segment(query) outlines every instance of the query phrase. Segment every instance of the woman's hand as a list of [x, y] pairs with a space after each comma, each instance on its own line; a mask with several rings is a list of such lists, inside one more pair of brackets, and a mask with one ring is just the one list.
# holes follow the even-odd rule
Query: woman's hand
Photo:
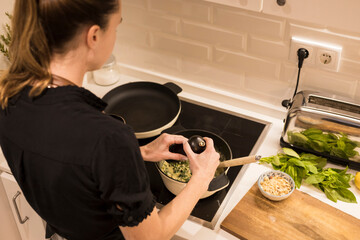
[[144, 146], [140, 147], [140, 149], [142, 156], [145, 161], [157, 162], [163, 160], [169, 159], [176, 160], [187, 160], [187, 157], [181, 154], [175, 153], [170, 152], [169, 149], [170, 145], [175, 144], [181, 144], [185, 142], [187, 142], [187, 140], [184, 136], [178, 135], [173, 135], [165, 133], [163, 133], [157, 138], [153, 141]]
[[220, 156], [218, 152], [215, 151], [213, 140], [211, 138], [203, 137], [206, 142], [206, 147], [205, 151], [200, 154], [194, 153], [191, 148], [187, 141], [183, 142], [185, 152], [189, 160], [190, 168], [192, 174], [192, 178], [196, 179], [200, 182], [206, 183], [205, 185], [207, 186], [213, 178], [220, 161], [219, 160]]

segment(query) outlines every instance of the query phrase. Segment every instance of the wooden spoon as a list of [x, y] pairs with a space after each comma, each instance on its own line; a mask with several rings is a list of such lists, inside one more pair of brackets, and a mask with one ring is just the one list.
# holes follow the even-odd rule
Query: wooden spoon
[[231, 159], [232, 160], [227, 160], [220, 162], [218, 168], [223, 167], [229, 167], [238, 166], [250, 163], [253, 163], [261, 159], [261, 156], [259, 155], [253, 155], [251, 156], [243, 157]]

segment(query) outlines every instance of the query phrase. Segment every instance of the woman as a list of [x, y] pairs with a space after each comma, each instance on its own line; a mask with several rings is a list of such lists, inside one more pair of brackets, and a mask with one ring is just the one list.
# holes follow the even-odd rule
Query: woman
[[[106, 103], [81, 86], [85, 72], [100, 68], [112, 52], [115, 40], [117, 26], [121, 21], [121, 1], [114, 0], [16, 0], [12, 22], [13, 30], [10, 50], [11, 58], [11, 66], [0, 82], [0, 144], [9, 165], [27, 200], [34, 209], [47, 223], [47, 238], [55, 233], [69, 240], [110, 239], [169, 239], [182, 225], [201, 196], [206, 191], [219, 162], [219, 154], [214, 150], [212, 139], [206, 139], [207, 149], [201, 154], [193, 153], [185, 138], [181, 136], [164, 134], [145, 146], [139, 147], [133, 132], [129, 127], [102, 113]], [[148, 177], [143, 161], [159, 161], [163, 159], [184, 160], [184, 155], [169, 153], [169, 145], [183, 143], [186, 155], [190, 162], [192, 177], [184, 190], [168, 204], [159, 211], [155, 208], [155, 200], [150, 190]]]

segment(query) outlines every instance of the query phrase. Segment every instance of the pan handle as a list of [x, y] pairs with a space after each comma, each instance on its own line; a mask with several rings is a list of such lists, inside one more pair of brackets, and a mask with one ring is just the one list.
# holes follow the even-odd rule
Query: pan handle
[[164, 84], [163, 85], [168, 88], [172, 91], [177, 95], [178, 94], [182, 91], [182, 88], [174, 83], [170, 82], [168, 82]]
[[218, 167], [229, 167], [242, 165], [250, 163], [253, 163], [261, 159], [261, 156], [259, 155], [252, 155], [254, 156], [250, 156], [238, 158], [230, 160], [227, 160], [220, 163]]
[[222, 189], [228, 186], [230, 182], [230, 181], [228, 177], [225, 172], [216, 177], [214, 178], [213, 178], [208, 187], [208, 191], [217, 191]]

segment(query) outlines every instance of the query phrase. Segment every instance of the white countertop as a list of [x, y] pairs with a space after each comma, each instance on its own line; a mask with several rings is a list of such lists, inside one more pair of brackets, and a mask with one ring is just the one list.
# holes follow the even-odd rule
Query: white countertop
[[[279, 107], [269, 105], [239, 95], [229, 94], [192, 83], [182, 79], [175, 79], [168, 76], [155, 76], [150, 73], [141, 73], [135, 70], [123, 69], [119, 82], [110, 86], [102, 86], [96, 85], [91, 76], [85, 77], [83, 86], [98, 96], [101, 97], [114, 87], [128, 82], [141, 81], [151, 81], [161, 83], [171, 81], [183, 88], [183, 91], [178, 95], [181, 99], [196, 102], [204, 103], [231, 113], [243, 115], [271, 123], [267, 133], [256, 153], [264, 157], [275, 155], [281, 148], [279, 142], [283, 126], [283, 119], [286, 115], [279, 102]], [[239, 239], [219, 228], [220, 224], [229, 213], [255, 183], [261, 173], [272, 168], [270, 166], [253, 163], [242, 167], [237, 185], [232, 187], [234, 190], [214, 230], [210, 229], [190, 220], [187, 220], [173, 239], [212, 239], [216, 240], [227, 239]], [[324, 193], [310, 185], [304, 183], [299, 190], [305, 192], [314, 197], [336, 208], [360, 219], [360, 204], [348, 203], [339, 201], [335, 203], [327, 199]], [[355, 186], [353, 181], [350, 181], [351, 190], [355, 195], [359, 203], [360, 200], [360, 192]], [[1, 153], [0, 156], [0, 170], [9, 171], [8, 167]], [[343, 167], [328, 163], [327, 167], [345, 168]], [[358, 171], [349, 169], [350, 173], [354, 174]]]

